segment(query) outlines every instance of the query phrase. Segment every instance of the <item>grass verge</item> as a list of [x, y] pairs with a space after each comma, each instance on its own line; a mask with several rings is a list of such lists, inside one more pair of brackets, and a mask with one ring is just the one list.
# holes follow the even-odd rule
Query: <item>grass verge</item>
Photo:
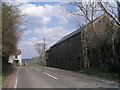
[[0, 90], [2, 87], [2, 74], [0, 74]]
[[2, 72], [2, 80], [4, 83], [4, 80], [15, 70], [13, 68], [10, 68], [6, 69], [6, 70]]
[[120, 73], [108, 73], [102, 72], [97, 69], [93, 68], [88, 68], [90, 69], [83, 69], [78, 72], [90, 75], [96, 75], [97, 76], [106, 78], [111, 79], [120, 80]]

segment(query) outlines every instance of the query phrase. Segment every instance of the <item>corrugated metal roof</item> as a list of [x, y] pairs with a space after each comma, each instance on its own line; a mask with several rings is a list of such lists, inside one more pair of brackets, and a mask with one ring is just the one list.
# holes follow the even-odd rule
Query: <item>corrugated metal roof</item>
[[64, 41], [67, 40], [67, 39], [72, 37], [77, 34], [81, 32], [81, 29], [76, 29], [78, 30], [74, 31], [71, 33], [67, 35], [54, 44], [55, 45]]

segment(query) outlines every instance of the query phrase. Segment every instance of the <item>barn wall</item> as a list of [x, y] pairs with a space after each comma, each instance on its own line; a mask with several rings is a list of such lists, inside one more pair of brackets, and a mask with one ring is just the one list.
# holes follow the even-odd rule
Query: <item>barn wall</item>
[[47, 61], [47, 65], [50, 66], [60, 68], [72, 70], [80, 70], [82, 67], [82, 62], [83, 64], [82, 60], [81, 56], [82, 58], [81, 47], [81, 34], [79, 33], [75, 35], [70, 38], [69, 38], [66, 40], [58, 44], [53, 46], [54, 47], [51, 47], [49, 51], [47, 51], [48, 60]]

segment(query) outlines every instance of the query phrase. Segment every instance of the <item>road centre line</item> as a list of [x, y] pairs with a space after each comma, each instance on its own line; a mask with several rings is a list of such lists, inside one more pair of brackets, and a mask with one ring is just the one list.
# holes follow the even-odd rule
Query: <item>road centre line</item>
[[38, 71], [41, 71], [37, 68], [34, 68]]
[[59, 78], [56, 78], [56, 77], [49, 74], [45, 72], [43, 73], [57, 80]]
[[[44, 74], [49, 76], [57, 80], [58, 78], [45, 72], [43, 72]], [[41, 71], [37, 68], [34, 68], [38, 71]]]

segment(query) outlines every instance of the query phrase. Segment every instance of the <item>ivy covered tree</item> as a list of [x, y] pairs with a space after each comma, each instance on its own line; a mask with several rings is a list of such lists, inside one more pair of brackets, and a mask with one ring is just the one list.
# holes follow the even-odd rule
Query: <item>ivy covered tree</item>
[[[97, 1], [99, 2], [93, 2], [93, 0], [88, 0], [88, 2], [74, 2], [63, 5], [65, 9], [71, 16], [76, 17], [78, 18], [79, 22], [77, 23], [80, 27], [87, 24], [91, 23], [90, 27], [89, 28], [91, 29], [85, 29], [81, 30], [81, 38], [83, 57], [84, 68], [89, 68], [96, 67], [101, 70], [107, 72], [119, 72], [120, 68], [120, 59], [119, 55], [120, 49], [120, 12], [120, 2], [117, 0], [113, 0], [115, 1], [111, 3], [109, 2], [105, 2], [102, 0]], [[102, 26], [101, 27], [102, 29], [100, 29], [100, 27], [98, 29], [96, 28], [101, 25], [99, 25], [95, 27], [94, 23], [92, 22], [102, 15], [103, 16], [109, 17], [109, 20], [105, 20], [105, 18], [102, 22]], [[73, 8], [74, 9], [69, 9], [69, 8]], [[103, 29], [104, 27], [106, 29]], [[101, 23], [100, 21], [99, 24]], [[99, 31], [100, 30], [102, 31]]]
[[22, 33], [22, 29], [21, 31], [20, 27], [22, 23], [22, 16], [18, 5], [14, 4], [16, 5], [12, 4], [14, 3], [2, 2], [2, 60], [3, 68], [2, 66], [3, 71], [7, 69], [8, 67], [9, 69], [9, 66], [7, 62], [8, 62], [9, 56], [10, 55], [14, 54], [16, 51], [18, 42]]

